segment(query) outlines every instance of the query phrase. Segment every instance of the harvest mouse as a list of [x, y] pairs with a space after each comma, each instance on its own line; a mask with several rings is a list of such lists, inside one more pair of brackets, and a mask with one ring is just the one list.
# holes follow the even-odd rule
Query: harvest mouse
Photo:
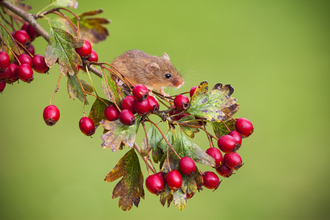
[[113, 60], [112, 65], [118, 70], [134, 84], [141, 84], [145, 85], [148, 89], [153, 90], [157, 90], [163, 95], [167, 95], [163, 92], [164, 87], [173, 87], [178, 88], [184, 84], [184, 81], [182, 77], [177, 71], [171, 62], [169, 57], [165, 52], [162, 57], [154, 56], [149, 55], [142, 51], [138, 50], [131, 50], [124, 53], [118, 57]]

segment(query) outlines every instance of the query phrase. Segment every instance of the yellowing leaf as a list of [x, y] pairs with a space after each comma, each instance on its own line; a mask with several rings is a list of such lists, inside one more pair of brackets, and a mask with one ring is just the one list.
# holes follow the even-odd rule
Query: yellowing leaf
[[45, 63], [51, 68], [57, 61], [59, 64], [60, 71], [65, 77], [68, 73], [72, 75], [78, 72], [77, 65], [82, 66], [82, 61], [80, 57], [76, 52], [75, 49], [80, 47], [84, 44], [84, 40], [74, 37], [69, 33], [61, 29], [51, 26], [49, 34], [49, 43], [47, 46], [45, 54]]
[[173, 202], [174, 206], [180, 209], [181, 210], [183, 210], [186, 206], [187, 201], [187, 197], [186, 192], [184, 192], [180, 189], [179, 189], [173, 193]]
[[234, 88], [229, 85], [222, 86], [221, 83], [216, 84], [209, 92], [208, 87], [208, 83], [204, 80], [197, 88], [191, 100], [189, 109], [186, 112], [198, 117], [203, 118], [209, 121], [215, 121], [219, 122], [228, 119], [227, 114], [231, 116], [237, 112], [239, 108], [239, 105], [234, 98], [229, 96], [234, 92]]
[[126, 153], [119, 161], [113, 169], [109, 172], [105, 178], [105, 181], [112, 182], [116, 180], [121, 177], [123, 178], [118, 182], [113, 191], [112, 199], [119, 197], [119, 206], [122, 210], [126, 211], [132, 209], [133, 203], [137, 208], [141, 198], [145, 199], [144, 198], [143, 181], [144, 183], [143, 175], [140, 167], [139, 160], [133, 148], [131, 150]]
[[[181, 126], [182, 129], [185, 134], [191, 138], [195, 138], [193, 137], [196, 135], [194, 134], [199, 132], [199, 129], [195, 127], [183, 126]], [[183, 122], [195, 120], [195, 117], [192, 115], [189, 115], [185, 116], [178, 121]], [[196, 126], [199, 126], [199, 124], [196, 120], [195, 122], [190, 122], [189, 124]]]
[[[88, 18], [91, 16], [97, 15], [102, 13], [104, 11], [102, 9], [91, 11], [89, 11], [78, 15], [80, 18], [79, 24], [81, 37], [87, 39], [90, 43], [94, 44], [99, 42], [105, 40], [108, 35], [109, 37], [109, 33], [108, 31], [104, 26], [105, 24], [109, 24], [111, 22], [107, 19], [99, 17], [93, 18]], [[76, 16], [71, 19], [75, 24], [77, 21]]]
[[[21, 53], [19, 48], [15, 45], [12, 38], [11, 37], [5, 30], [1, 25], [0, 28], [0, 44], [1, 50], [6, 52], [9, 55], [11, 62], [14, 62], [14, 56], [8, 48], [9, 47], [14, 53], [19, 54]], [[4, 23], [4, 22], [0, 16], [0, 21], [3, 25]]]
[[114, 121], [110, 121], [104, 120], [100, 121], [100, 124], [107, 132], [102, 135], [100, 139], [104, 141], [101, 146], [104, 148], [111, 148], [114, 152], [118, 150], [121, 146], [122, 144], [126, 144], [128, 147], [133, 148], [134, 146], [135, 141], [136, 137], [136, 132], [139, 125], [139, 120], [137, 119], [135, 124], [130, 126], [129, 126], [123, 124], [118, 120]]

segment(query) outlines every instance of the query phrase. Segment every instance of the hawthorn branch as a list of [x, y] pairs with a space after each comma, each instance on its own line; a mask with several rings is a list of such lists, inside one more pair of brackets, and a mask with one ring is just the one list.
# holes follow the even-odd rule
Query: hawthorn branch
[[[49, 42], [49, 36], [48, 32], [44, 30], [40, 24], [36, 21], [36, 17], [38, 17], [38, 15], [36, 15], [30, 14], [23, 10], [17, 7], [10, 2], [6, 0], [0, 0], [0, 5], [15, 13], [17, 15], [24, 19], [27, 22], [33, 27], [34, 27], [39, 34], [48, 42]], [[85, 66], [86, 64], [89, 70], [99, 77], [102, 78], [102, 73], [96, 68], [90, 65], [87, 65], [88, 63], [88, 61], [83, 61], [83, 62]]]

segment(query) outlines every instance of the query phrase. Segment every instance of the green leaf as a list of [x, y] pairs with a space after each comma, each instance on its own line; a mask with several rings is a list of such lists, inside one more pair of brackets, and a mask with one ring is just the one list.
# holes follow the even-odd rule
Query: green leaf
[[[230, 134], [229, 133], [229, 132], [225, 125], [223, 123], [214, 121], [215, 122], [211, 122], [213, 129], [215, 134], [218, 138], [224, 135]], [[231, 131], [235, 130], [235, 121], [231, 119], [229, 119], [225, 121], [224, 122]]]
[[[104, 27], [105, 24], [109, 24], [110, 22], [108, 19], [100, 17], [90, 18], [90, 16], [93, 16], [101, 14], [104, 11], [101, 9], [98, 10], [90, 11], [78, 15], [80, 18], [79, 22], [80, 32], [82, 38], [86, 39], [93, 44], [105, 40], [109, 34], [108, 30]], [[77, 18], [74, 16], [71, 20], [75, 23], [77, 22]]]
[[[146, 139], [148, 136], [149, 152], [152, 150], [153, 150], [153, 160], [154, 160], [156, 164], [160, 159], [162, 157], [162, 153], [160, 148], [158, 148], [158, 145], [163, 138], [161, 134], [157, 128], [152, 124], [147, 133], [147, 137], [144, 138], [142, 143], [141, 146], [141, 154], [144, 156], [146, 156], [148, 151], [147, 147], [147, 143]], [[155, 150], [155, 155], [154, 153]]]
[[88, 117], [93, 120], [93, 121], [96, 127], [97, 126], [99, 125], [101, 120], [105, 120], [104, 112], [107, 107], [108, 106], [104, 103], [111, 104], [108, 100], [102, 99], [105, 102], [103, 102], [98, 98], [96, 98], [95, 102], [93, 104], [90, 112]]
[[[112, 101], [112, 99], [118, 104], [120, 104], [120, 97], [117, 91], [116, 83], [114, 81], [110, 76], [107, 76], [107, 81], [106, 83], [106, 81], [105, 77], [102, 77], [102, 83], [101, 88], [104, 93], [106, 98], [111, 101]], [[109, 87], [107, 86], [107, 82], [108, 82]]]
[[193, 96], [192, 96], [189, 109], [186, 112], [198, 117], [205, 119], [209, 121], [216, 121], [218, 122], [226, 120], [228, 118], [227, 114], [231, 116], [237, 112], [239, 108], [239, 105], [234, 98], [229, 96], [234, 92], [234, 88], [229, 85], [222, 86], [221, 83], [216, 84], [209, 92], [208, 87], [208, 83], [204, 80], [197, 88]]
[[[72, 76], [68, 75], [67, 85], [67, 89], [70, 99], [71, 97], [74, 101], [77, 98], [81, 101], [83, 102], [84, 96], [83, 90], [81, 89], [80, 85], [76, 76]], [[86, 85], [87, 83], [82, 80], [79, 81], [82, 83], [83, 87], [86, 87], [87, 89]], [[89, 103], [86, 97], [85, 99], [85, 104], [88, 105]]]
[[179, 132], [176, 140], [174, 145], [175, 147], [174, 148], [180, 157], [184, 157], [187, 156], [192, 158], [195, 162], [199, 163], [213, 167], [215, 167], [215, 162], [214, 158], [205, 153], [205, 151], [204, 151], [195, 144], [191, 142], [180, 132]]
[[77, 0], [51, 0], [50, 3], [51, 6], [65, 7], [74, 8], [74, 9], [78, 7], [78, 3]]
[[187, 201], [187, 197], [186, 192], [184, 192], [180, 189], [176, 190], [173, 194], [173, 202], [174, 206], [180, 209], [181, 210], [183, 210], [186, 206]]
[[123, 178], [118, 182], [113, 191], [112, 199], [119, 197], [119, 206], [122, 210], [127, 211], [132, 208], [133, 204], [137, 207], [140, 201], [140, 197], [144, 199], [144, 191], [143, 186], [144, 180], [142, 172], [140, 167], [139, 160], [133, 148], [126, 153], [119, 161], [113, 169], [109, 172], [105, 178], [105, 181], [112, 182], [116, 180], [121, 177]]
[[118, 120], [114, 121], [110, 121], [104, 120], [100, 121], [101, 126], [108, 131], [101, 136], [101, 140], [103, 140], [102, 147], [105, 148], [111, 148], [114, 152], [118, 150], [121, 146], [122, 144], [126, 144], [128, 147], [133, 148], [135, 142], [137, 129], [139, 125], [139, 119], [137, 118], [136, 122], [134, 125], [128, 126], [123, 124]]
[[[82, 61], [80, 56], [76, 53], [75, 48], [80, 48], [84, 44], [84, 40], [73, 36], [69, 33], [61, 29], [53, 27], [51, 23], [49, 35], [49, 43], [47, 46], [45, 54], [45, 63], [51, 68], [57, 61], [59, 64], [59, 68], [61, 73], [66, 76], [68, 74], [72, 75], [78, 72], [77, 65], [82, 66]], [[48, 21], [51, 22], [51, 20]]]
[[[191, 138], [195, 138], [193, 137], [196, 135], [194, 134], [199, 132], [199, 129], [195, 127], [183, 126], [181, 126], [182, 129], [185, 134]], [[186, 122], [195, 120], [195, 117], [192, 115], [189, 115], [185, 116], [178, 121], [182, 122]], [[189, 122], [190, 125], [199, 126], [200, 126], [198, 122], [196, 121], [194, 122]]]

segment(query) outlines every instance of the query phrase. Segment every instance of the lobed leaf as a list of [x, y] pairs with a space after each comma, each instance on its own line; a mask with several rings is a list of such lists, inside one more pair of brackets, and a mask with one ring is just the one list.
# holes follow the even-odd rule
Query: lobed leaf
[[[102, 99], [105, 102], [103, 102], [98, 98], [97, 97], [91, 108], [91, 110], [88, 117], [92, 119], [96, 127], [97, 126], [99, 125], [101, 120], [105, 120], [104, 112], [107, 107], [107, 106], [111, 104], [108, 100]], [[108, 105], [104, 104], [107, 103]]]
[[140, 197], [144, 199], [144, 191], [143, 187], [144, 179], [141, 170], [138, 157], [137, 156], [134, 149], [129, 150], [119, 161], [116, 165], [107, 175], [104, 180], [107, 182], [112, 182], [122, 177], [122, 179], [118, 182], [113, 191], [112, 199], [119, 197], [119, 206], [122, 210], [127, 211], [132, 208], [133, 204], [137, 207], [140, 201]]
[[[109, 34], [108, 30], [104, 27], [105, 24], [109, 24], [110, 22], [108, 19], [100, 17], [92, 18], [88, 18], [91, 16], [97, 15], [102, 13], [104, 11], [101, 9], [97, 9], [99, 10], [90, 11], [77, 15], [80, 17], [79, 24], [81, 37], [87, 39], [90, 43], [94, 44], [97, 43], [101, 41], [104, 41]], [[75, 24], [77, 21], [76, 16], [71, 19]]]
[[217, 84], [208, 92], [208, 83], [204, 80], [197, 88], [193, 96], [192, 96], [189, 109], [186, 112], [198, 117], [205, 119], [212, 122], [215, 121], [219, 122], [228, 119], [227, 114], [231, 116], [237, 112], [239, 108], [239, 104], [235, 102], [238, 101], [237, 100], [229, 96], [234, 92], [234, 88], [229, 85], [222, 86], [221, 82]]
[[[84, 94], [83, 90], [82, 90], [78, 80], [77, 77], [68, 75], [67, 85], [67, 89], [70, 99], [71, 97], [74, 101], [77, 97], [82, 103], [84, 98]], [[92, 87], [84, 81], [82, 80], [80, 80], [81, 83], [84, 89], [89, 92], [90, 92], [92, 88], [92, 92], [93, 91]], [[89, 103], [86, 97], [85, 99], [85, 104], [88, 105]]]
[[[49, 43], [47, 46], [45, 54], [45, 62], [50, 68], [53, 67], [56, 62], [58, 62], [60, 71], [63, 75], [67, 76], [68, 74], [73, 75], [79, 71], [77, 65], [82, 66], [82, 61], [80, 56], [76, 53], [75, 48], [80, 48], [84, 44], [84, 40], [73, 36], [69, 33], [59, 28], [54, 27], [50, 22], [51, 25], [49, 35]], [[51, 22], [51, 20], [48, 21]]]
[[77, 0], [51, 0], [50, 3], [51, 6], [66, 7], [72, 8], [76, 9], [78, 7], [78, 3]]
[[104, 148], [111, 148], [114, 152], [118, 150], [120, 148], [122, 144], [126, 144], [128, 147], [133, 148], [135, 142], [137, 129], [139, 125], [139, 119], [137, 119], [135, 124], [130, 126], [129, 126], [122, 124], [119, 120], [113, 121], [102, 120], [101, 119], [100, 124], [104, 129], [108, 131], [101, 136], [101, 140], [105, 141], [100, 145]]

